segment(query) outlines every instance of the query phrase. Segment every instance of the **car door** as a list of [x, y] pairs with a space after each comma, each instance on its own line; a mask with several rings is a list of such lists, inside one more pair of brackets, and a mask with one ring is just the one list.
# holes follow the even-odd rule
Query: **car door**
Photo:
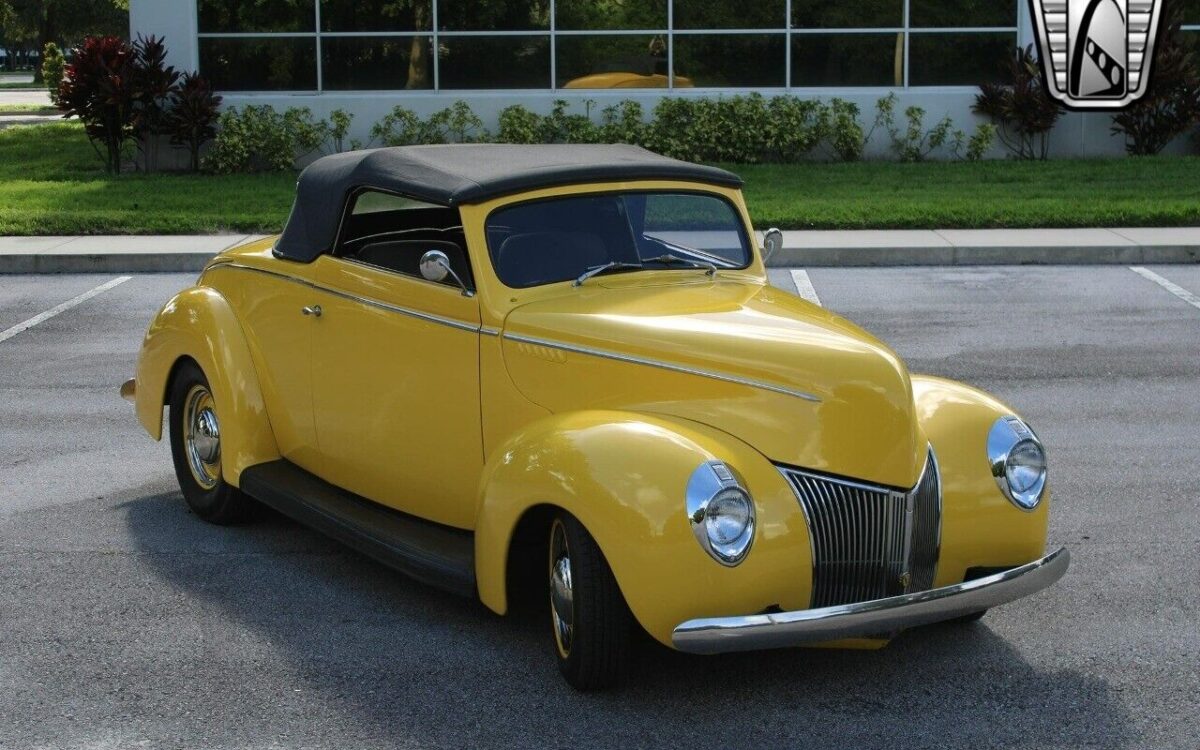
[[[380, 253], [414, 251], [400, 243], [381, 246], [370, 264], [355, 258], [323, 256], [316, 261], [322, 314], [313, 329], [313, 408], [323, 465], [321, 475], [330, 482], [381, 504], [447, 525], [470, 529], [474, 522], [475, 496], [483, 463], [479, 386], [479, 311], [477, 301], [454, 285], [429, 281], [401, 270], [394, 270]], [[415, 270], [416, 263], [402, 262], [396, 268]]]

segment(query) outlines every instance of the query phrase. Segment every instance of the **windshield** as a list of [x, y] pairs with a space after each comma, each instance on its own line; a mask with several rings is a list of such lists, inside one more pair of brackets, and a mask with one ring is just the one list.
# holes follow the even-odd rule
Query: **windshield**
[[489, 251], [500, 280], [509, 287], [520, 288], [577, 279], [588, 270], [612, 264], [608, 272], [724, 268], [746, 268], [752, 259], [748, 238], [739, 215], [732, 204], [722, 197], [697, 193], [665, 192], [631, 192], [573, 196], [529, 202], [498, 209], [489, 215], [486, 226]]

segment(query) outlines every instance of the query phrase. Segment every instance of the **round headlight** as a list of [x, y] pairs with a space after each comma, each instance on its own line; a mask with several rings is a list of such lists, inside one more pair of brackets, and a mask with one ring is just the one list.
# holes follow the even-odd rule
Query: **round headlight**
[[723, 565], [732, 566], [739, 564], [749, 551], [754, 535], [755, 513], [753, 500], [732, 472], [724, 463], [711, 461], [700, 465], [692, 474], [688, 483], [685, 502], [692, 530], [702, 548]]
[[731, 545], [744, 535], [751, 521], [751, 503], [749, 497], [738, 488], [729, 488], [721, 492], [709, 502], [705, 515], [706, 532], [713, 545]]
[[987, 452], [993, 475], [1001, 491], [1017, 506], [1027, 510], [1035, 509], [1044, 494], [1047, 470], [1045, 450], [1035, 434], [1023, 421], [1013, 416], [1006, 416], [996, 421], [988, 435]]

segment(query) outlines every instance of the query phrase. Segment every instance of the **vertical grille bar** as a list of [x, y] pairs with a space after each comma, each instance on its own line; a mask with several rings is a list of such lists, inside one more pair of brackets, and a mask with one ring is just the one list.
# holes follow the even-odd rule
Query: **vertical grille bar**
[[[920, 591], [932, 588], [940, 549], [941, 487], [936, 458], [930, 448], [925, 468], [917, 486], [907, 493], [791, 469], [782, 470], [796, 493], [809, 527], [813, 558], [813, 589], [811, 607], [823, 607], [883, 598], [908, 591]], [[911, 503], [911, 520], [907, 512]]]
[[909, 564], [912, 577], [910, 591], [926, 590], [933, 587], [940, 547], [941, 498], [940, 474], [935, 457], [931, 449], [923, 477], [914, 492], [914, 517]]

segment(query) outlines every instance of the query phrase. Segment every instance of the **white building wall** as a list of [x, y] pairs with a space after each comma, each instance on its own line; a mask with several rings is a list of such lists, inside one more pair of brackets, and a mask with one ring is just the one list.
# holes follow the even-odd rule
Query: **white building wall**
[[[490, 129], [495, 130], [498, 112], [509, 105], [520, 104], [540, 113], [547, 113], [558, 98], [569, 102], [573, 111], [582, 112], [588, 99], [594, 102], [592, 112], [595, 119], [604, 106], [627, 98], [641, 102], [648, 113], [663, 94], [652, 90], [450, 91], [410, 92], [355, 92], [224, 94], [226, 106], [269, 105], [277, 109], [308, 107], [319, 118], [339, 108], [355, 114], [351, 136], [367, 142], [371, 126], [398, 104], [424, 117], [460, 99], [467, 101]], [[906, 107], [917, 105], [927, 110], [926, 121], [929, 126], [948, 114], [958, 128], [970, 133], [981, 120], [970, 111], [977, 89], [970, 87], [939, 88], [879, 89], [794, 89], [787, 92], [805, 98], [842, 98], [859, 104], [863, 128], [869, 129], [875, 113], [875, 101], [893, 91], [898, 95], [898, 123]], [[168, 62], [182, 70], [198, 69], [196, 0], [130, 0], [131, 36], [152, 34], [166, 38], [169, 53]], [[1097, 113], [1065, 113], [1050, 140], [1053, 157], [1095, 157], [1123, 155], [1124, 142], [1110, 133], [1111, 115]], [[1033, 44], [1034, 38], [1026, 1], [1019, 2], [1019, 40], [1022, 45]], [[877, 132], [868, 147], [867, 158], [888, 158], [888, 134]], [[673, 91], [673, 96], [727, 96], [748, 92], [734, 89]], [[1169, 150], [1183, 153], [1188, 145], [1182, 138]], [[998, 143], [990, 156], [1004, 158], [1006, 152]], [[768, 97], [783, 90], [762, 90]]]

